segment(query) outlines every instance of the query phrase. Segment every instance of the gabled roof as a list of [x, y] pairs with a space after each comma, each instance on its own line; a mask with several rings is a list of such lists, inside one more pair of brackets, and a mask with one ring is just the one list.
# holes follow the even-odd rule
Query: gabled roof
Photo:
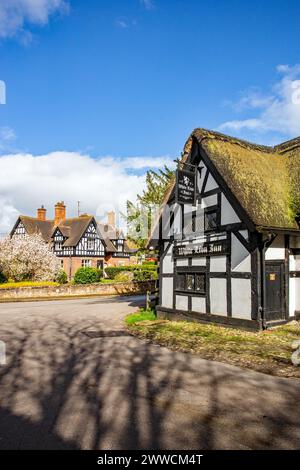
[[[107, 224], [97, 224], [93, 216], [87, 215], [81, 215], [80, 217], [72, 218], [68, 218], [55, 225], [54, 220], [50, 220], [42, 221], [36, 218], [25, 216], [20, 216], [17, 221], [11, 233], [12, 235], [20, 220], [22, 221], [27, 233], [30, 235], [40, 233], [45, 242], [49, 243], [58, 229], [66, 239], [63, 244], [64, 247], [72, 247], [76, 246], [91, 223], [94, 222], [106, 248], [107, 252], [112, 253], [118, 251], [112, 241], [113, 240], [121, 238], [125, 238], [121, 230], [113, 228], [114, 227]], [[127, 246], [125, 243], [125, 250], [128, 251]]]
[[[193, 131], [185, 145], [182, 160], [183, 162], [191, 160], [191, 152], [193, 145], [197, 144], [201, 155], [208, 158], [233, 194], [250, 219], [256, 227], [268, 227], [297, 230], [298, 228], [295, 217], [300, 211], [300, 137], [273, 147], [254, 144], [216, 132], [198, 128]], [[163, 205], [168, 201], [175, 185], [175, 178], [168, 188], [165, 195]]]
[[93, 216], [82, 216], [74, 218], [68, 218], [60, 222], [57, 226], [64, 236], [69, 238], [64, 242], [63, 246], [67, 247], [71, 247], [76, 246], [94, 218]]
[[18, 220], [14, 228], [16, 227], [19, 221], [20, 220], [23, 224], [28, 234], [31, 235], [35, 234], [40, 233], [43, 238], [45, 242], [49, 242], [51, 239], [51, 237], [53, 229], [54, 222], [53, 220], [41, 221], [36, 218], [21, 215]]

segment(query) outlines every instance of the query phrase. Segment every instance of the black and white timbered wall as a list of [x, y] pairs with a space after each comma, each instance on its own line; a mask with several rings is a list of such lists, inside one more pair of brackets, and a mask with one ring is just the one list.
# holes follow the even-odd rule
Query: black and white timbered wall
[[79, 242], [75, 248], [74, 256], [89, 257], [104, 257], [105, 251], [104, 245], [101, 239], [97, 229], [95, 225], [91, 223], [81, 238]]
[[[296, 241], [286, 235], [275, 234], [267, 244], [264, 240], [264, 234], [257, 233], [244, 212], [207, 157], [201, 156], [197, 163], [197, 201], [196, 206], [178, 204], [171, 198], [167, 209], [162, 216], [160, 228], [161, 239], [160, 250], [160, 276], [159, 280], [160, 296], [157, 311], [164, 316], [175, 315], [188, 316], [207, 321], [218, 321], [224, 324], [234, 324], [249, 327], [262, 327], [269, 321], [285, 321], [294, 316], [300, 308], [300, 240]], [[280, 305], [275, 297], [278, 288], [277, 280], [282, 290]], [[294, 247], [291, 252], [291, 243]]]

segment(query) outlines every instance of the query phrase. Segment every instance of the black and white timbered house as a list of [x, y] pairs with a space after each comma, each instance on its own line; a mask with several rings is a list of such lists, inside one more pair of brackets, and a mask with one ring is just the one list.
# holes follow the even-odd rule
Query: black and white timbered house
[[300, 138], [285, 143], [273, 148], [253, 144], [203, 129], [196, 129], [186, 143], [176, 180], [167, 191], [159, 217], [148, 246], [158, 247], [160, 253], [159, 300], [157, 311], [159, 316], [170, 318], [189, 318], [201, 321], [258, 329], [290, 321], [300, 316], [300, 232], [299, 228], [300, 198]]
[[[66, 218], [66, 208], [64, 203], [60, 202], [55, 205], [55, 216], [54, 220], [46, 220], [46, 210], [43, 206], [37, 210], [37, 217], [19, 216], [11, 232], [11, 236], [16, 237], [38, 233], [42, 236], [43, 240], [51, 246], [56, 256], [60, 258], [62, 267], [71, 279], [79, 267], [94, 267], [103, 268], [106, 264], [111, 265], [129, 263], [130, 255], [125, 239], [122, 233], [110, 226], [109, 234], [107, 229], [108, 225], [97, 223], [94, 217], [86, 214], [73, 218]], [[108, 237], [113, 235], [113, 241]]]

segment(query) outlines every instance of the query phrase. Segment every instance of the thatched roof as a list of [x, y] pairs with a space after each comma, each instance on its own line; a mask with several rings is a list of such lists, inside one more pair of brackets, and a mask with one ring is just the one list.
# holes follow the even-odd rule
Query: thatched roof
[[[269, 227], [285, 229], [299, 229], [294, 217], [300, 212], [300, 137], [273, 147], [259, 145], [224, 135], [220, 133], [198, 128], [194, 130], [185, 144], [182, 161], [189, 161], [191, 157], [191, 151], [194, 142], [198, 143], [200, 153], [205, 154], [212, 163], [242, 207], [255, 227]], [[167, 189], [163, 204], [167, 203], [175, 184], [175, 180]]]
[[274, 147], [261, 146], [213, 132], [197, 128], [192, 134], [197, 140], [201, 149], [205, 152], [252, 221], [257, 226], [266, 226], [282, 228], [298, 228], [295, 217], [300, 210], [300, 194], [299, 190], [300, 176], [300, 138], [289, 141]]

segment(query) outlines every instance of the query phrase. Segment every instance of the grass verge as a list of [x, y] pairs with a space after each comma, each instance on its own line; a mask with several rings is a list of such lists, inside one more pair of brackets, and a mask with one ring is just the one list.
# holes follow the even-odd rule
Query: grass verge
[[164, 320], [156, 320], [154, 312], [142, 310], [140, 312], [127, 316], [125, 321], [131, 333], [176, 351], [190, 352], [198, 355], [202, 358], [227, 363], [273, 375], [285, 377], [300, 377], [300, 366], [296, 367], [291, 364], [291, 357], [293, 351], [291, 345], [294, 340], [300, 340], [300, 322], [295, 322], [269, 330], [258, 332], [251, 332], [214, 325], [183, 321], [175, 322]]
[[146, 321], [152, 321], [156, 320], [156, 316], [154, 312], [150, 310], [141, 309], [139, 312], [128, 315], [125, 319], [125, 322], [129, 327], [141, 322]]

